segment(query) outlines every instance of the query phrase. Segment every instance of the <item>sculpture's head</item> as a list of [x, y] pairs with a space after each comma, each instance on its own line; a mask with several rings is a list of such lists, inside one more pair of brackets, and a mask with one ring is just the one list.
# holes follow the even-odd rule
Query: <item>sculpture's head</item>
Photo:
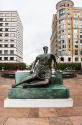
[[48, 53], [48, 48], [49, 47], [45, 46], [43, 48], [45, 54]]

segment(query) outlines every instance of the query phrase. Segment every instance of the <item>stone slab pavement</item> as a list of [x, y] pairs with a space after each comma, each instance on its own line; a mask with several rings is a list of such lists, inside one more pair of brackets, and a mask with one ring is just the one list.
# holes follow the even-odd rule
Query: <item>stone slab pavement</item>
[[12, 87], [11, 86], [15, 81], [16, 80], [4, 78], [0, 77], [0, 125], [82, 125], [82, 75], [78, 75], [76, 78], [68, 79], [64, 79], [63, 81], [64, 85], [68, 87], [70, 90], [70, 95], [74, 102], [74, 106], [71, 108], [19, 108], [21, 109], [13, 108], [10, 109], [6, 108], [6, 109], [3, 107], [4, 103], [4, 99], [7, 98], [8, 93], [8, 89]]

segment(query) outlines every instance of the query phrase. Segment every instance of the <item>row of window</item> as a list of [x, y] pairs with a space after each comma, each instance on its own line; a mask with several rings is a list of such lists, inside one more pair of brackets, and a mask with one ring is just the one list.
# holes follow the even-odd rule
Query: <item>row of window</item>
[[6, 39], [4, 40], [0, 39], [0, 42], [15, 42], [15, 40], [11, 39], [10, 40]]
[[[75, 57], [75, 62], [79, 61], [79, 58], [77, 57]], [[60, 61], [63, 61], [64, 63], [64, 57], [62, 57], [61, 56]], [[72, 61], [71, 60], [71, 57], [68, 57], [68, 62]], [[82, 62], [82, 57], [81, 60]]]
[[[67, 36], [68, 35], [64, 34], [60, 35], [59, 36], [59, 39], [66, 38]], [[77, 39], [78, 37], [78, 35], [76, 34], [74, 34], [74, 38]], [[59, 31], [59, 34], [61, 33], [60, 32], [64, 33], [63, 31], [65, 30], [60, 30], [62, 31]], [[80, 33], [80, 38], [82, 38], [82, 35]], [[69, 38], [71, 38], [71, 36], [69, 34], [68, 37]]]
[[[59, 43], [61, 44], [66, 43], [66, 40], [60, 40]], [[74, 40], [75, 45], [77, 45], [78, 44], [78, 40]], [[71, 40], [69, 40], [69, 45], [71, 42]], [[82, 40], [80, 40], [80, 43], [82, 43]]]
[[0, 48], [3, 47], [14, 47], [14, 44], [8, 44], [10, 45], [6, 44], [0, 44]]
[[17, 21], [17, 18], [0, 18], [0, 22], [5, 21]]
[[0, 27], [4, 26], [8, 27], [9, 26], [14, 27], [12, 26], [16, 26], [16, 23], [0, 23]]
[[[67, 53], [67, 51], [65, 50], [63, 50], [59, 52], [59, 55], [66, 55]], [[78, 50], [75, 50], [75, 55], [78, 55]], [[71, 51], [69, 51], [69, 55], [71, 55]], [[80, 55], [82, 55], [82, 51], [80, 51]]]
[[14, 57], [10, 57], [10, 59], [7, 58], [9, 57], [4, 57], [2, 60], [2, 57], [0, 57], [0, 61], [5, 60], [6, 61], [10, 60], [14, 60]]
[[17, 14], [15, 13], [0, 13], [1, 18], [3, 16], [7, 16], [5, 17], [10, 16], [17, 16]]
[[14, 28], [0, 28], [0, 31], [3, 32], [3, 31], [8, 32], [15, 32], [17, 30]]
[[4, 53], [1, 49], [0, 52], [0, 54], [14, 54], [14, 50], [4, 50]]
[[[73, 20], [75, 26], [76, 24], [79, 25], [77, 24], [82, 24], [82, 20]], [[67, 21], [66, 19], [60, 19], [59, 22], [59, 24], [66, 23]], [[70, 19], [69, 20], [68, 18], [68, 23], [70, 23]]]
[[7, 37], [15, 37], [15, 33], [0, 33], [0, 37], [4, 37], [2, 36]]

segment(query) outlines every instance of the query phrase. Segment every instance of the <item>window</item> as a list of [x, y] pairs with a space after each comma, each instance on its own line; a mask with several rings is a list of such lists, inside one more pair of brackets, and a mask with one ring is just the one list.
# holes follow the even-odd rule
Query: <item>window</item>
[[4, 40], [0, 39], [0, 43], [1, 42]]
[[74, 38], [78, 38], [78, 35], [74, 34]]
[[8, 44], [5, 44], [4, 47], [8, 47]]
[[3, 23], [0, 23], [0, 26], [3, 26]]
[[59, 17], [64, 17], [65, 15], [65, 9], [61, 9], [60, 11], [59, 9]]
[[78, 33], [77, 30], [74, 30], [74, 33]]
[[17, 30], [15, 28], [11, 28], [11, 29], [9, 30], [13, 32]]
[[4, 50], [4, 54], [8, 54], [8, 50]]
[[78, 55], [78, 50], [75, 50], [75, 55]]
[[2, 60], [2, 57], [0, 57], [0, 60]]
[[10, 36], [13, 37], [16, 35], [13, 33], [11, 33]]
[[14, 60], [14, 57], [10, 57], [10, 60]]
[[13, 42], [15, 41], [11, 39], [10, 41]]
[[82, 51], [80, 51], [80, 55], [82, 55]]
[[3, 36], [2, 32], [1, 34], [0, 32], [0, 37]]
[[14, 54], [14, 50], [10, 50], [10, 54]]
[[12, 18], [12, 21], [17, 21], [17, 19], [16, 18]]
[[0, 47], [2, 47], [2, 44], [0, 44]]
[[9, 33], [5, 33], [5, 37], [9, 36]]
[[0, 50], [0, 54], [2, 54], [2, 50]]
[[59, 24], [64, 23], [66, 21], [64, 20], [59, 20]]
[[6, 33], [9, 29], [7, 28], [5, 28]]
[[68, 24], [68, 29], [70, 29], [70, 24]]
[[69, 63], [71, 60], [70, 56], [68, 59]]
[[0, 13], [1, 18], [2, 16], [6, 16], [2, 13]]
[[9, 26], [9, 23], [5, 23], [5, 26]]
[[11, 18], [5, 18], [5, 21], [11, 21]]
[[59, 53], [62, 55], [66, 55], [67, 54], [66, 50], [63, 50]]
[[80, 40], [80, 43], [82, 43], [82, 40]]
[[8, 40], [3, 40], [6, 42], [8, 42]]
[[82, 49], [82, 45], [80, 45], [81, 50]]
[[80, 30], [80, 33], [82, 33], [82, 30]]
[[65, 62], [64, 61], [64, 57], [61, 57], [61, 61]]
[[78, 48], [78, 45], [75, 45], [75, 48]]
[[8, 60], [8, 57], [4, 57], [4, 60]]
[[82, 57], [81, 60], [82, 62]]
[[66, 32], [64, 30], [60, 30], [59, 33], [60, 34]]
[[82, 28], [82, 25], [80, 25], [79, 28]]
[[11, 13], [6, 13], [5, 16], [11, 16]]
[[68, 38], [70, 38], [70, 35], [68, 35]]
[[71, 47], [69, 44], [69, 49]]
[[78, 44], [78, 40], [75, 40], [75, 44]]
[[75, 61], [78, 61], [78, 58], [76, 56]]
[[16, 16], [17, 14], [16, 13], [12, 13], [12, 16]]
[[3, 18], [0, 18], [0, 21], [3, 21]]
[[78, 24], [78, 20], [74, 20], [75, 25], [77, 22]]
[[12, 28], [14, 26], [16, 26], [16, 23], [11, 23]]
[[10, 47], [14, 47], [14, 44], [10, 44]]
[[82, 38], [82, 35], [80, 35], [80, 38]]
[[74, 28], [78, 28], [78, 24], [74, 24]]
[[3, 31], [2, 27], [1, 29], [0, 27], [0, 31]]

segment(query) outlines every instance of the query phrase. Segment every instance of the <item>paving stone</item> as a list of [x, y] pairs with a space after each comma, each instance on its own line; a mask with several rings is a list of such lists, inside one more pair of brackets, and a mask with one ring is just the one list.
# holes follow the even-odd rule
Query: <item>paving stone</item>
[[31, 108], [28, 115], [29, 118], [35, 118], [39, 117], [39, 108]]
[[71, 117], [70, 118], [73, 123], [73, 125], [82, 125], [82, 116], [73, 117], [75, 116]]
[[24, 118], [20, 119], [21, 118], [14, 119], [16, 118], [8, 118], [8, 119], [5, 124], [6, 125], [49, 125], [49, 121], [48, 118], [44, 119], [46, 118], [40, 119], [42, 118], [26, 118], [28, 119]]
[[73, 125], [72, 121], [68, 118], [65, 117], [61, 118], [63, 117], [60, 118], [56, 117], [54, 118], [49, 118], [49, 121], [50, 125]]
[[57, 116], [57, 112], [56, 112], [55, 108], [39, 108], [39, 117], [56, 117]]

